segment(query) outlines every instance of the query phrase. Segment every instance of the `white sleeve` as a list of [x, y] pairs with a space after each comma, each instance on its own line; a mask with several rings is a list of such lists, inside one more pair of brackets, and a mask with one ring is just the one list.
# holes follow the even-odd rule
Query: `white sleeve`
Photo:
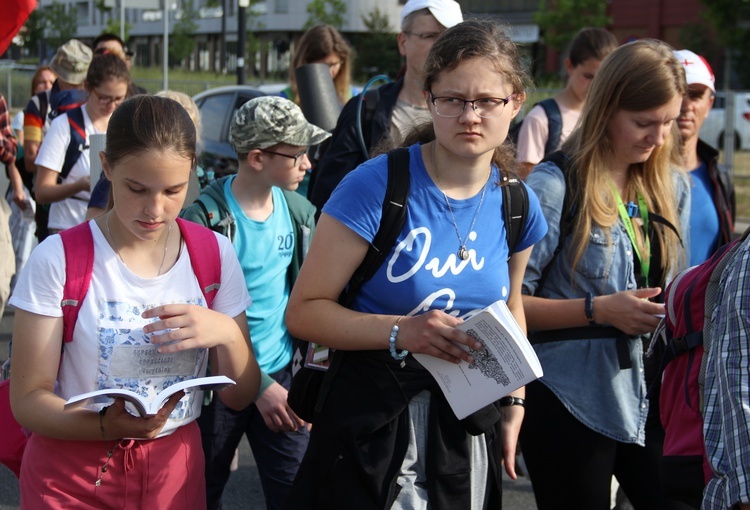
[[52, 317], [62, 317], [61, 303], [65, 281], [65, 258], [62, 241], [59, 235], [51, 235], [35, 248], [20, 273], [11, 298], [8, 303], [16, 308], [37, 314]]
[[215, 233], [219, 244], [221, 263], [221, 284], [213, 303], [213, 309], [229, 316], [234, 317], [245, 312], [252, 302], [248, 292], [244, 274], [234, 248], [225, 236]]
[[43, 166], [57, 172], [61, 172], [68, 146], [70, 143], [70, 129], [67, 115], [63, 114], [53, 120], [40, 146], [35, 163], [38, 166]]

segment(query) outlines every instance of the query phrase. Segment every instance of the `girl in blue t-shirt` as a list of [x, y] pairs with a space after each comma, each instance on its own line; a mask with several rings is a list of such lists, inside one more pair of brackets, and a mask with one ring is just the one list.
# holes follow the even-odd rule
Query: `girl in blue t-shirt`
[[410, 354], [421, 353], [455, 363], [472, 360], [460, 346], [482, 347], [454, 326], [497, 300], [505, 300], [521, 327], [526, 327], [519, 288], [532, 247], [547, 231], [536, 196], [529, 191], [529, 209], [516, 251], [509, 255], [503, 218], [501, 181], [514, 169], [514, 157], [503, 144], [511, 121], [523, 103], [525, 78], [514, 43], [491, 21], [464, 21], [444, 32], [433, 45], [425, 64], [424, 98], [432, 117], [430, 136], [409, 147], [410, 184], [405, 225], [375, 276], [363, 284], [350, 309], [338, 304], [337, 299], [365, 255], [379, 227], [387, 177], [387, 156], [381, 156], [366, 162], [344, 179], [324, 208], [310, 250], [289, 301], [287, 324], [292, 335], [334, 348], [343, 359], [334, 375], [322, 412], [316, 415], [310, 443], [285, 508], [356, 508], [366, 502], [379, 508], [498, 508], [501, 494], [499, 465], [502, 461], [509, 476], [515, 478], [515, 447], [523, 415], [523, 388], [513, 393], [506, 406], [495, 403], [462, 420], [457, 419], [431, 375]]

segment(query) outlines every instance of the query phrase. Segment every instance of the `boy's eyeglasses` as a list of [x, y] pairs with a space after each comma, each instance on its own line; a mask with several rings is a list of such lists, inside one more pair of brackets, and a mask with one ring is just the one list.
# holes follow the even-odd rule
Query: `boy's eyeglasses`
[[465, 110], [467, 104], [471, 104], [472, 109], [479, 117], [486, 118], [490, 118], [499, 117], [502, 113], [504, 108], [511, 100], [515, 98], [515, 94], [512, 94], [506, 98], [482, 98], [471, 100], [467, 100], [454, 97], [436, 97], [430, 92], [431, 101], [435, 108], [437, 115], [444, 117], [459, 117]]
[[291, 155], [265, 149], [259, 149], [260, 151], [288, 158], [293, 160], [293, 165], [296, 166], [299, 158], [303, 157], [305, 155], [309, 153], [309, 147], [307, 147], [295, 155]]

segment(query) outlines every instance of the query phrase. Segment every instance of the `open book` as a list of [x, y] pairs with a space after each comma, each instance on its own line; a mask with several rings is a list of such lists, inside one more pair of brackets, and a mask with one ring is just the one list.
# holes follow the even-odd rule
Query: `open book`
[[152, 401], [128, 389], [121, 389], [115, 388], [98, 390], [71, 397], [65, 404], [66, 409], [83, 405], [87, 403], [92, 404], [108, 402], [116, 398], [122, 398], [133, 407], [140, 416], [146, 417], [155, 415], [172, 395], [182, 390], [192, 389], [211, 390], [217, 391], [234, 384], [233, 380], [225, 376], [219, 375], [185, 380], [170, 386], [158, 393]]
[[461, 346], [470, 352], [474, 359], [474, 363], [470, 364], [464, 361], [457, 364], [424, 354], [413, 355], [435, 378], [457, 417], [462, 419], [489, 404], [496, 401], [543, 375], [542, 368], [533, 348], [510, 312], [505, 301], [501, 300], [494, 303], [456, 327], [477, 339], [485, 346], [478, 351]]

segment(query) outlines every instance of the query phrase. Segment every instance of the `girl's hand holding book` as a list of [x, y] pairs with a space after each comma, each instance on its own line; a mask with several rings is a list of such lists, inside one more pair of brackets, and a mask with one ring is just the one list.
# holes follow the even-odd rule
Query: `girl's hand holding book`
[[111, 440], [121, 438], [152, 439], [158, 435], [167, 422], [169, 416], [185, 394], [184, 391], [179, 391], [170, 397], [156, 415], [148, 417], [137, 417], [128, 412], [125, 406], [125, 401], [121, 398], [117, 398], [100, 417], [102, 440]]
[[160, 344], [158, 351], [162, 353], [166, 353], [198, 348], [210, 348], [225, 344], [230, 339], [235, 338], [234, 332], [229, 333], [230, 328], [236, 331], [237, 325], [233, 319], [225, 315], [197, 305], [183, 304], [169, 304], [155, 307], [143, 312], [142, 317], [160, 319], [144, 326], [143, 331], [147, 333], [154, 333], [149, 340], [154, 344]]

